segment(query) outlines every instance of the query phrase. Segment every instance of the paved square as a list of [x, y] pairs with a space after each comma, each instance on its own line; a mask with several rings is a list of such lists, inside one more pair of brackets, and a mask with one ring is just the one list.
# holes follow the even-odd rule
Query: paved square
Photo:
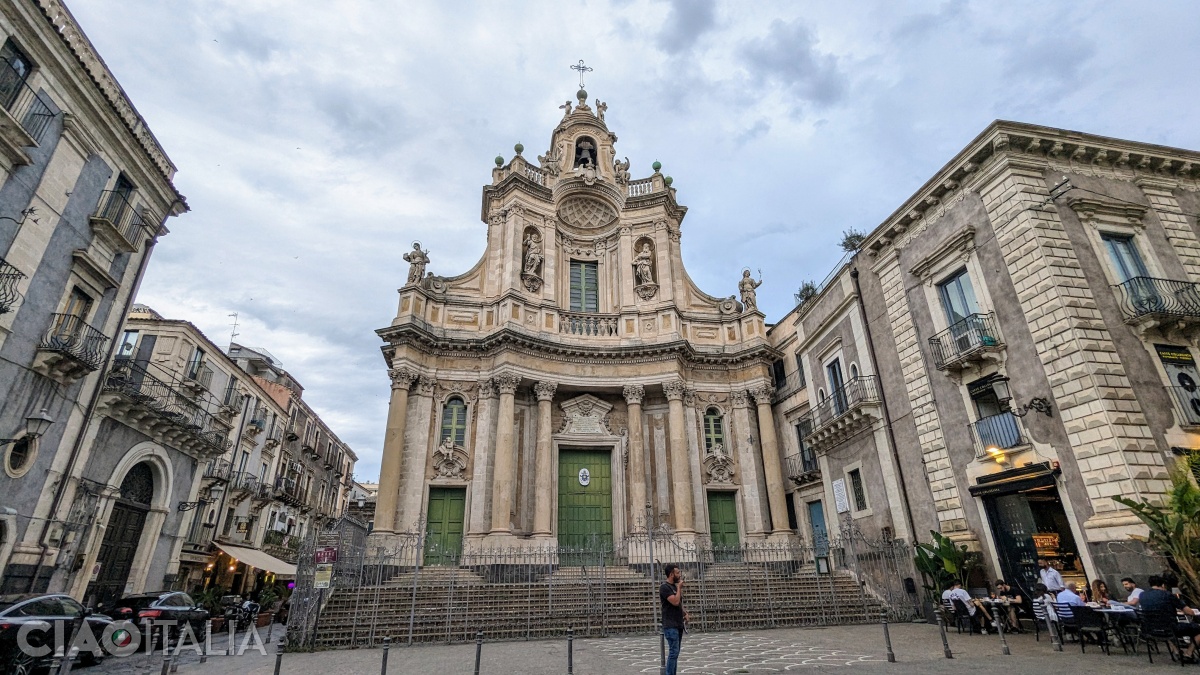
[[[776, 632], [765, 631], [754, 633], [739, 632], [735, 633], [689, 634], [684, 637], [678, 671], [682, 673], [708, 673], [721, 674], [786, 671], [825, 666], [846, 666], [867, 661], [883, 661], [878, 655], [857, 654], [841, 649], [786, 639]], [[620, 672], [658, 673], [660, 660], [660, 642], [656, 636], [605, 639], [596, 650], [627, 667], [620, 668]]]

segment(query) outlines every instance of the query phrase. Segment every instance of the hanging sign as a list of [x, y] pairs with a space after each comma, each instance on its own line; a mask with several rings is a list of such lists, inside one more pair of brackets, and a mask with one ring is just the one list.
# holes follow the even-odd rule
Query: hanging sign
[[330, 588], [332, 576], [332, 564], [317, 564], [315, 572], [313, 589], [325, 589]]
[[336, 547], [323, 547], [325, 548], [316, 549], [313, 554], [314, 563], [318, 564], [327, 564], [336, 562], [338, 550]]
[[838, 479], [833, 481], [832, 486], [835, 500], [836, 510], [838, 514], [850, 512], [850, 509], [844, 479]]
[[586, 468], [580, 468], [578, 475], [578, 480], [580, 485], [585, 487], [589, 485], [590, 481], [590, 471]]
[[1155, 348], [1160, 360], [1164, 363], [1179, 365], [1186, 365], [1195, 366], [1195, 361], [1190, 351], [1187, 347], [1183, 347], [1155, 344]]

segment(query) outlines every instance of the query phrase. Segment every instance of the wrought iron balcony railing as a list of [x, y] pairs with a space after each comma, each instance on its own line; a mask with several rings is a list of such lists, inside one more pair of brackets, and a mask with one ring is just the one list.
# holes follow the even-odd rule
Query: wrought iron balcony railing
[[80, 317], [69, 314], [54, 314], [50, 328], [39, 345], [39, 349], [68, 355], [90, 370], [96, 370], [102, 365], [105, 358], [105, 350], [109, 338], [95, 328], [84, 322]]
[[204, 478], [223, 481], [228, 481], [232, 472], [232, 464], [227, 460], [218, 458], [209, 461], [205, 467]]
[[618, 333], [618, 315], [565, 313], [560, 315], [560, 334], [594, 337], [615, 337]]
[[[153, 413], [157, 420], [164, 421], [183, 430], [207, 452], [224, 452], [229, 446], [227, 427], [218, 423], [215, 416], [182, 391], [182, 387], [177, 380], [162, 377], [149, 371], [147, 366], [127, 359], [117, 359], [108, 375], [104, 387], [105, 391], [119, 394]], [[147, 416], [139, 415], [137, 420], [144, 422]]]
[[814, 433], [846, 414], [857, 409], [865, 403], [878, 403], [880, 400], [876, 376], [860, 376], [846, 382], [841, 388], [835, 390], [825, 399], [812, 408], [808, 415], [812, 424], [811, 428]]
[[977, 313], [968, 316], [953, 324], [945, 330], [928, 339], [933, 352], [935, 365], [938, 370], [943, 370], [949, 365], [960, 362], [981, 351], [1002, 345], [995, 323], [994, 313]]
[[1006, 411], [998, 414], [982, 418], [970, 425], [975, 445], [975, 455], [978, 460], [991, 456], [990, 448], [996, 451], [1002, 451], [1027, 444], [1021, 433], [1016, 416], [1010, 412]]
[[787, 477], [797, 484], [806, 483], [820, 478], [820, 470], [815, 454], [810, 452], [802, 452], [785, 457], [785, 469]]
[[0, 258], [0, 314], [9, 313], [21, 297], [18, 288], [20, 281], [27, 276], [2, 258]]
[[1200, 390], [1195, 387], [1188, 388], [1177, 386], [1170, 386], [1166, 388], [1171, 397], [1180, 426], [1200, 426]]
[[8, 113], [12, 116], [35, 143], [39, 143], [54, 116], [46, 102], [27, 84], [21, 72], [9, 61], [0, 61], [0, 102]]
[[773, 397], [775, 401], [779, 401], [795, 392], [807, 387], [806, 379], [802, 371], [797, 370], [789, 374], [780, 382], [776, 382]]
[[1123, 314], [1128, 322], [1147, 316], [1163, 316], [1200, 318], [1200, 288], [1193, 282], [1144, 277], [1133, 277], [1126, 282], [1114, 286]]
[[100, 205], [92, 219], [105, 221], [110, 225], [132, 246], [136, 246], [138, 239], [138, 233], [145, 221], [141, 208], [136, 207], [131, 201], [129, 195], [122, 191], [109, 190], [103, 193], [100, 201]]

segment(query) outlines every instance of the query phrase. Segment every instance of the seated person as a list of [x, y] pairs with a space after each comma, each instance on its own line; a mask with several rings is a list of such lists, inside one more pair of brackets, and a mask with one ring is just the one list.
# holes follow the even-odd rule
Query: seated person
[[[1158, 612], [1181, 612], [1185, 615], [1194, 617], [1200, 615], [1200, 611], [1191, 608], [1184, 604], [1182, 600], [1168, 591], [1166, 586], [1168, 582], [1158, 575], [1154, 575], [1149, 578], [1150, 589], [1141, 594], [1139, 600], [1139, 606], [1145, 613]], [[1200, 625], [1192, 623], [1178, 623], [1174, 624], [1175, 635], [1190, 637], [1188, 648], [1182, 654], [1183, 658], [1189, 661], [1196, 661], [1196, 648], [1200, 643]]]
[[1121, 580], [1121, 584], [1126, 591], [1128, 596], [1123, 603], [1131, 607], [1136, 607], [1139, 603], [1139, 598], [1143, 591], [1142, 589], [1138, 588], [1136, 583], [1131, 577], [1126, 577]]
[[1020, 624], [1017, 619], [1018, 609], [1023, 602], [1021, 595], [1017, 592], [1002, 579], [998, 579], [994, 587], [993, 598], [1000, 601], [1007, 601], [1010, 603], [1008, 608], [1009, 624], [1014, 632], [1021, 632]]
[[[1067, 582], [1064, 589], [1055, 596], [1054, 601], [1055, 602], [1069, 606], [1085, 606], [1086, 604], [1077, 591], [1077, 584], [1074, 582]], [[1071, 616], [1068, 609], [1064, 608], [1056, 611], [1064, 619], [1069, 619]]]
[[967, 591], [963, 589], [961, 581], [954, 581], [942, 594], [943, 601], [950, 601], [952, 605], [957, 601], [961, 602], [966, 608], [973, 624], [979, 627], [985, 635], [987, 633], [986, 624], [984, 621], [985, 612], [977, 611], [980, 607], [977, 601], [971, 597]]
[[1104, 581], [1097, 579], [1092, 582], [1092, 587], [1091, 600], [1096, 603], [1105, 606], [1109, 603], [1110, 599], [1108, 588]]

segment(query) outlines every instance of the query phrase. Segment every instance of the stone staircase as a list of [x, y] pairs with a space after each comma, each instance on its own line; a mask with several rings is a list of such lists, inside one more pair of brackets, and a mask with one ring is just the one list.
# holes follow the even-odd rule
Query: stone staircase
[[[410, 570], [395, 574], [379, 585], [335, 589], [323, 608], [315, 632], [315, 647], [344, 647], [377, 644], [386, 636], [403, 645], [411, 637], [413, 642], [471, 642], [480, 630], [488, 641], [561, 636], [572, 626], [577, 637], [654, 632], [658, 584], [631, 567], [563, 567], [534, 574], [531, 570], [523, 581], [503, 583], [489, 580], [469, 569], [449, 567], [424, 567], [415, 574]], [[702, 577], [693, 573], [686, 583], [685, 605], [690, 614], [690, 631], [722, 631], [758, 628], [874, 622], [879, 619], [882, 602], [863, 590], [847, 571], [818, 576], [810, 570], [781, 572], [766, 565], [739, 563], [706, 564]]]

